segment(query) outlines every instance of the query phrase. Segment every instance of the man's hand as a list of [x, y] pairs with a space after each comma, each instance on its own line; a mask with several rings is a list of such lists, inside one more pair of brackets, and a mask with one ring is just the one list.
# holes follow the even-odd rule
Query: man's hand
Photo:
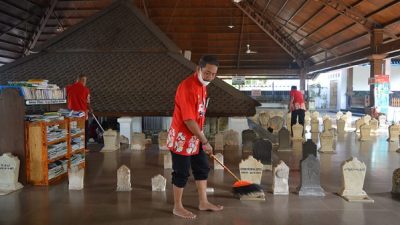
[[202, 147], [203, 151], [208, 155], [212, 154], [213, 153], [213, 149], [211, 145], [209, 144], [211, 143], [206, 143], [208, 144], [202, 145]]

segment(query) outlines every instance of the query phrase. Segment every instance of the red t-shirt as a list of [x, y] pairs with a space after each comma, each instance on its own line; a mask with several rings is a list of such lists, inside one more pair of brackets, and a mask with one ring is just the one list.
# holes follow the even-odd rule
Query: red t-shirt
[[299, 90], [291, 90], [290, 93], [290, 97], [293, 98], [293, 105], [290, 107], [294, 107], [290, 110], [304, 109], [305, 111], [305, 104], [304, 100], [303, 95]]
[[197, 73], [194, 73], [179, 84], [176, 92], [174, 112], [171, 126], [168, 132], [167, 147], [176, 154], [188, 156], [198, 154], [200, 141], [187, 127], [184, 121], [189, 120], [194, 120], [202, 131], [205, 119], [206, 107], [206, 87], [202, 85], [198, 79]]
[[66, 89], [67, 93], [67, 97], [68, 109], [76, 111], [82, 111], [86, 113], [87, 113], [88, 109], [88, 100], [90, 92], [88, 88], [81, 83], [80, 82], [76, 82], [76, 83], [67, 86]]

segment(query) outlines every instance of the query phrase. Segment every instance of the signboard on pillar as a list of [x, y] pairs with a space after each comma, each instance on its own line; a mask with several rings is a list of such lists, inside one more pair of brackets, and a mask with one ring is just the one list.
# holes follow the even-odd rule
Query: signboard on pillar
[[375, 75], [373, 80], [371, 80], [371, 85], [374, 85], [375, 106], [378, 112], [384, 113], [387, 114], [388, 112], [389, 103], [390, 81], [389, 75]]
[[261, 89], [253, 89], [251, 92], [251, 96], [256, 97], [258, 97], [262, 95], [261, 93]]
[[236, 76], [232, 77], [232, 85], [245, 85], [245, 77], [243, 76]]

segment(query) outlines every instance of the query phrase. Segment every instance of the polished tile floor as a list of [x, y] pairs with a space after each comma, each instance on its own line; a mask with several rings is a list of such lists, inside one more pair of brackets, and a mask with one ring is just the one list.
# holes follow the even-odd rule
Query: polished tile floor
[[[332, 225], [337, 224], [360, 225], [366, 224], [393, 225], [400, 225], [400, 200], [390, 195], [392, 172], [400, 166], [400, 153], [395, 152], [399, 143], [391, 144], [386, 141], [387, 133], [383, 132], [367, 142], [358, 142], [356, 133], [352, 132], [336, 138], [336, 154], [319, 154], [321, 165], [321, 184], [326, 192], [326, 197], [299, 197], [295, 192], [300, 180], [299, 162], [301, 155], [301, 149], [295, 142], [293, 152], [274, 152], [273, 161], [284, 160], [290, 167], [290, 189], [292, 193], [288, 196], [273, 196], [271, 192], [272, 176], [270, 170], [263, 173], [262, 185], [266, 192], [266, 202], [239, 201], [231, 195], [231, 185], [234, 181], [230, 176], [222, 171], [211, 171], [208, 184], [216, 190], [209, 197], [210, 201], [224, 205], [226, 209], [217, 213], [198, 211], [196, 190], [192, 177], [184, 193], [184, 204], [199, 217], [193, 221], [187, 221], [171, 215], [172, 201], [170, 178], [171, 170], [163, 170], [163, 152], [159, 152], [156, 145], [152, 145], [146, 151], [133, 152], [126, 146], [114, 153], [101, 153], [95, 150], [100, 146], [91, 146], [92, 152], [87, 155], [88, 166], [86, 170], [85, 187], [84, 191], [68, 191], [68, 181], [48, 187], [40, 187], [26, 186], [21, 190], [5, 196], [0, 196], [0, 225], [29, 224], [41, 225], [84, 224], [102, 224], [109, 225], [138, 224], [142, 225], [149, 224], [175, 225], [184, 224], [232, 224], [236, 225], [275, 224], [311, 225], [316, 224]], [[367, 171], [364, 189], [376, 203], [350, 203], [337, 196], [341, 183], [340, 163], [352, 156], [356, 157], [367, 164]], [[132, 192], [116, 192], [116, 169], [124, 164], [131, 168], [133, 188]], [[238, 163], [244, 156], [237, 150], [224, 150], [225, 162], [238, 174]], [[151, 191], [151, 178], [160, 173], [168, 179], [167, 190], [164, 194]]]

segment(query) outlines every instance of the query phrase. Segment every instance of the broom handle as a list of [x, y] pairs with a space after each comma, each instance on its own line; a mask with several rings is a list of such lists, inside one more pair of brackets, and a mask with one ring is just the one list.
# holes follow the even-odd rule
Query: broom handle
[[94, 114], [95, 113], [91, 113], [93, 117], [101, 129], [104, 134], [105, 131], [98, 120]]
[[214, 160], [219, 164], [228, 172], [238, 181], [240, 181], [240, 179], [229, 169], [219, 160], [214, 156], [216, 155], [210, 154], [210, 157]]

